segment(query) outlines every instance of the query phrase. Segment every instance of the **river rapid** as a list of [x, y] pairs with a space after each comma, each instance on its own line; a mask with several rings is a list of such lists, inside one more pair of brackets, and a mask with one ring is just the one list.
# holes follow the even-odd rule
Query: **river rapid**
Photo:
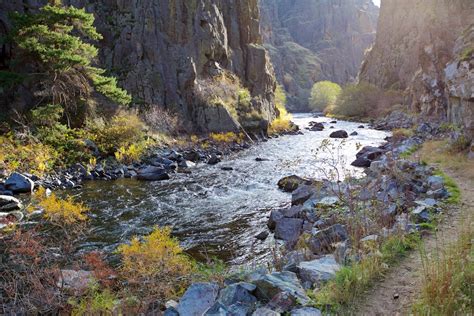
[[[357, 130], [358, 136], [351, 136], [341, 143], [341, 139], [330, 139], [331, 144], [339, 148], [337, 155], [342, 159], [341, 169], [345, 169], [354, 174], [362, 174], [362, 170], [350, 166], [360, 145], [379, 146], [389, 133], [368, 128], [358, 129], [359, 123], [340, 121], [332, 125], [329, 118], [315, 118], [310, 114], [294, 114], [294, 122], [303, 130], [303, 135], [290, 135], [272, 139], [258, 144], [249, 149], [228, 156], [223, 162], [214, 166], [203, 164], [191, 169], [191, 174], [174, 174], [171, 180], [162, 182], [141, 182], [129, 179], [113, 181], [93, 181], [84, 183], [84, 187], [79, 192], [78, 197], [92, 209], [89, 230], [81, 244], [81, 251], [96, 250], [111, 252], [120, 244], [128, 241], [135, 235], [143, 235], [151, 232], [154, 226], [173, 226], [173, 234], [181, 241], [183, 247], [196, 258], [217, 257], [232, 265], [249, 264], [262, 261], [269, 256], [270, 250], [274, 248], [275, 242], [271, 236], [264, 241], [257, 240], [254, 236], [266, 229], [266, 223], [271, 209], [287, 206], [291, 200], [291, 195], [278, 190], [277, 183], [282, 177], [294, 174], [310, 178], [322, 178], [327, 167], [321, 159], [321, 153], [317, 156], [315, 151], [329, 135], [333, 131], [341, 129], [350, 133]], [[323, 122], [327, 128], [321, 132], [312, 132], [305, 129], [311, 121]], [[232, 171], [223, 171], [222, 167], [232, 167]], [[256, 157], [268, 160], [257, 162]], [[330, 156], [337, 152], [325, 153]]]

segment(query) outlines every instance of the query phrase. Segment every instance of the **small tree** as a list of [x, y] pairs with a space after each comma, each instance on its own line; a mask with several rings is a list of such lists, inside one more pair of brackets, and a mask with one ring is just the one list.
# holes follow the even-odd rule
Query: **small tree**
[[350, 117], [367, 117], [371, 111], [376, 111], [380, 100], [383, 95], [383, 91], [371, 84], [364, 82], [357, 84], [352, 84], [345, 87], [338, 98], [334, 107], [330, 112], [332, 114]]
[[341, 88], [338, 84], [328, 81], [322, 81], [314, 84], [312, 88], [309, 102], [311, 110], [322, 112], [326, 111], [332, 107], [333, 107], [338, 97], [341, 92]]
[[84, 41], [94, 41], [103, 39], [94, 26], [94, 16], [83, 9], [63, 6], [59, 0], [51, 0], [49, 5], [44, 6], [35, 14], [24, 14], [16, 13], [12, 15], [13, 30], [11, 36], [11, 41], [17, 45], [19, 50], [16, 58], [12, 63], [16, 71], [22, 73], [34, 83], [38, 83], [41, 88], [39, 94], [42, 98], [41, 103], [48, 103], [59, 104], [64, 107], [66, 114], [74, 114], [82, 112], [93, 92], [97, 92], [122, 105], [130, 104], [131, 98], [127, 92], [117, 87], [116, 78], [104, 76], [105, 70], [91, 65], [98, 55], [98, 48]]

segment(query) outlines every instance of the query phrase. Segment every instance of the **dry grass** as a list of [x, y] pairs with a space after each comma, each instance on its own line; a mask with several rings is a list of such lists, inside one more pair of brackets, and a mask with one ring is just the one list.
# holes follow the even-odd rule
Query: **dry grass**
[[474, 160], [469, 160], [464, 153], [456, 153], [450, 152], [450, 150], [448, 142], [443, 140], [437, 140], [435, 141], [429, 141], [425, 142], [419, 151], [414, 154], [412, 157], [428, 164], [436, 164], [456, 172], [462, 172], [463, 175], [471, 181], [474, 181]]
[[466, 315], [471, 314], [474, 309], [474, 246], [472, 242], [474, 235], [472, 215], [464, 220], [464, 224], [456, 241], [449, 245], [439, 245], [438, 247], [444, 249], [439, 252], [429, 256], [422, 250], [422, 254], [424, 273], [424, 281], [420, 299], [414, 306], [413, 310], [416, 315]]

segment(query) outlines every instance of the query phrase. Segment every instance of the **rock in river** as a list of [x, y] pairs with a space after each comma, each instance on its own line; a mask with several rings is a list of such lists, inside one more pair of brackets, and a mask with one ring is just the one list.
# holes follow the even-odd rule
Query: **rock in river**
[[283, 178], [278, 181], [278, 188], [286, 192], [290, 192], [290, 193], [296, 190], [300, 185], [305, 184], [309, 184], [312, 182], [295, 175], [291, 175]]
[[138, 170], [137, 177], [138, 180], [147, 181], [159, 181], [166, 180], [170, 179], [169, 175], [167, 174], [165, 169], [158, 167], [151, 166]]
[[336, 131], [330, 134], [330, 138], [348, 138], [349, 136], [347, 132], [343, 130], [340, 130]]

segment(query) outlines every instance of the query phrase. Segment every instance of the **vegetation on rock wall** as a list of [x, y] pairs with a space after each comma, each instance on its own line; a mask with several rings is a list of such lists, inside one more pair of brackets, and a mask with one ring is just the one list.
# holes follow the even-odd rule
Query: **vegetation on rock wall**
[[270, 124], [268, 134], [276, 134], [289, 131], [292, 129], [291, 121], [292, 117], [288, 112], [286, 108], [286, 103], [287, 101], [285, 92], [282, 86], [278, 85], [276, 89], [275, 94], [275, 102], [276, 108], [278, 112], [277, 118]]

